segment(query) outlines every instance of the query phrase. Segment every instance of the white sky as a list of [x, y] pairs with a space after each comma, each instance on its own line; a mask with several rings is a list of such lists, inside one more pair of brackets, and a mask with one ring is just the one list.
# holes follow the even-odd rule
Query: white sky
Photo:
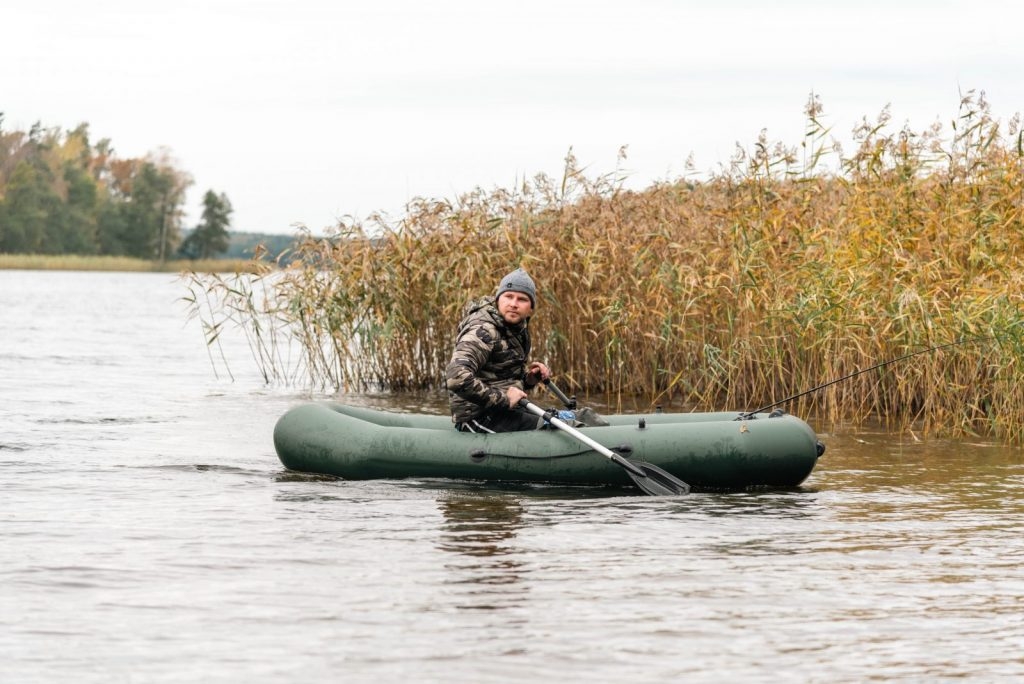
[[1001, 120], [1024, 109], [1024, 4], [1014, 0], [862, 0], [837, 6], [809, 0], [762, 2], [755, 0], [526, 0], [498, 3], [481, 0], [173, 0], [22, 0], [0, 9], [0, 105], [6, 130], [28, 130], [34, 122], [68, 129], [87, 121], [94, 141], [110, 138], [119, 157], [137, 157], [166, 146], [179, 167], [193, 176], [187, 225], [198, 222], [200, 198], [207, 189], [226, 193], [234, 207], [233, 230], [289, 234], [299, 222], [318, 232], [344, 215], [364, 216], [378, 209], [397, 216], [412, 197], [452, 198], [475, 187], [509, 187], [542, 171], [558, 177], [569, 147], [593, 175], [614, 170], [618, 148], [628, 144], [629, 188], [681, 176], [690, 152], [702, 171], [726, 165], [738, 143], [749, 150], [763, 127], [771, 140], [799, 144], [804, 128], [803, 108], [812, 90], [820, 96], [835, 136], [843, 140], [856, 123], [891, 104], [894, 128], [908, 122], [916, 130], [955, 118], [961, 91], [984, 90]]

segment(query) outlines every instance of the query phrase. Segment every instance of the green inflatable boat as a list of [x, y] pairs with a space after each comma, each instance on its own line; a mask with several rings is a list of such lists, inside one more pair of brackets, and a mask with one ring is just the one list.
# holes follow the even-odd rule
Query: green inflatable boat
[[[393, 413], [329, 402], [298, 405], [284, 414], [275, 425], [274, 444], [283, 466], [296, 471], [334, 475], [347, 479], [441, 478], [579, 484], [632, 485], [628, 471], [565, 432], [553, 429], [494, 434], [474, 434], [455, 431], [448, 416]], [[587, 437], [621, 455], [657, 466], [698, 490], [733, 490], [764, 487], [783, 488], [797, 487], [810, 475], [825, 447], [802, 419], [779, 412], [748, 415], [735, 412], [695, 413], [604, 416], [609, 426], [580, 428]]]

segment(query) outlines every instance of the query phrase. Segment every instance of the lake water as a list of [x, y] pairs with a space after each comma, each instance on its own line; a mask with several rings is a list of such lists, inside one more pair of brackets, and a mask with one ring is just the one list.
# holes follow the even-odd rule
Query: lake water
[[[170, 275], [0, 271], [0, 682], [474, 682], [709, 682], [1018, 681], [1024, 678], [1024, 461], [1021, 450], [985, 442], [953, 443], [851, 428], [818, 434], [829, 448], [809, 480], [798, 491], [714, 494], [665, 499], [600, 488], [491, 486], [455, 481], [346, 481], [291, 473], [281, 467], [271, 441], [274, 422], [288, 407], [311, 398], [297, 388], [265, 387], [240, 338], [225, 338], [234, 379], [214, 374], [197, 323], [185, 323], [184, 284]], [[369, 405], [444, 411], [439, 397], [361, 395], [346, 400]]]

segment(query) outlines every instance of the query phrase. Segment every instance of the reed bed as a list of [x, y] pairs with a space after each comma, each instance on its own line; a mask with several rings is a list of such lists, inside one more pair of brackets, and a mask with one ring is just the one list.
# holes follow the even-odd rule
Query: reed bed
[[[856, 129], [854, 150], [844, 152], [821, 123], [821, 102], [808, 102], [806, 136], [792, 148], [763, 138], [710, 178], [661, 183], [638, 192], [625, 190], [618, 175], [587, 178], [570, 154], [561, 180], [540, 175], [514, 189], [477, 190], [454, 200], [415, 200], [401, 220], [344, 221], [330, 237], [302, 239], [290, 267], [233, 278], [192, 277], [192, 300], [211, 340], [230, 322], [246, 328], [267, 379], [298, 380], [343, 390], [440, 388], [461, 306], [472, 296], [491, 292], [503, 274], [521, 264], [538, 282], [539, 302], [532, 326], [536, 357], [546, 360], [567, 390], [606, 397], [612, 406], [642, 402], [692, 410], [753, 409], [903, 354], [957, 341], [964, 342], [862, 374], [786, 404], [784, 409], [827, 422], [882, 416], [893, 428], [954, 436], [985, 435], [1016, 442], [1024, 440], [1024, 315], [1021, 308], [1024, 243], [1024, 156], [1019, 117], [1004, 124], [993, 119], [985, 98], [971, 93], [962, 100], [951, 132], [891, 130], [886, 112]], [[282, 337], [300, 342], [300, 358], [284, 358]]]

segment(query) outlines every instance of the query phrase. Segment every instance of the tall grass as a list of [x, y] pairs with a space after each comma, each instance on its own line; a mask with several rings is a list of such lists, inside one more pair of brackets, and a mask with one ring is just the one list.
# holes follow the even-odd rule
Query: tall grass
[[[974, 340], [862, 374], [786, 405], [788, 410], [832, 421], [882, 415], [895, 426], [953, 435], [984, 434], [1020, 442], [1024, 436], [1024, 314], [1021, 309], [1024, 246], [1024, 155], [1019, 117], [1004, 124], [993, 119], [984, 97], [970, 93], [961, 102], [952, 131], [891, 129], [887, 111], [857, 127], [854, 150], [845, 153], [822, 124], [820, 101], [808, 100], [806, 137], [793, 148], [762, 138], [710, 178], [660, 183], [639, 192], [626, 190], [619, 175], [587, 178], [570, 153], [561, 180], [540, 175], [514, 189], [476, 190], [453, 201], [416, 200], [401, 220], [345, 221], [329, 239], [305, 238], [289, 268], [231, 279], [192, 277], [195, 311], [212, 333], [231, 321], [249, 330], [268, 379], [298, 379], [340, 388], [439, 388], [460, 309], [469, 296], [491, 292], [502, 275], [520, 264], [538, 281], [539, 301], [533, 324], [536, 356], [547, 361], [568, 389], [605, 395], [614, 404], [643, 400], [695, 409], [754, 408], [908, 352], [967, 338]], [[281, 359], [281, 336], [299, 340], [302, 359]]]

